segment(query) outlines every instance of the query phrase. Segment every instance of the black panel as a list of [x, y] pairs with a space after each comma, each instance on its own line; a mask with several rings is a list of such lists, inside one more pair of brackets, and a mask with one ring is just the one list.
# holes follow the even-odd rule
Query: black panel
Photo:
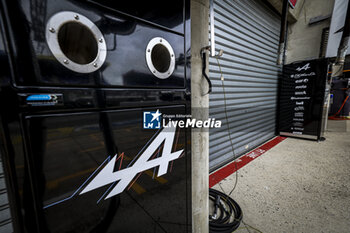
[[[135, 157], [147, 144], [158, 130], [142, 130], [142, 121], [143, 111], [150, 109], [126, 110], [98, 113], [54, 115], [46, 116], [26, 116], [31, 153], [35, 170], [36, 181], [35, 185], [39, 188], [37, 197], [43, 208], [43, 228], [51, 232], [89, 232], [93, 229], [107, 228], [109, 232], [151, 232], [159, 227], [159, 232], [186, 232], [187, 217], [186, 190], [187, 181], [186, 168], [186, 157], [184, 156], [170, 164], [166, 175], [157, 178], [157, 169], [151, 169], [142, 173], [128, 189], [120, 195], [104, 200], [106, 193], [110, 185], [79, 195], [82, 190], [106, 164], [111, 157], [106, 150], [103, 125], [104, 115], [106, 114], [111, 124], [112, 138], [118, 154], [124, 153], [123, 161], [120, 165], [120, 169], [124, 169], [129, 166]], [[176, 143], [173, 150], [176, 151], [185, 148], [185, 135], [182, 131], [177, 137]], [[185, 113], [185, 107], [168, 108], [159, 108], [161, 112], [168, 114]], [[31, 190], [24, 186], [24, 195]]]
[[[57, 86], [82, 86], [87, 87], [92, 86], [105, 87], [172, 88], [185, 88], [185, 68], [184, 35], [166, 30], [145, 22], [96, 5], [96, 4], [77, 1], [62, 0], [62, 1], [47, 0], [43, 1], [22, 1], [17, 5], [16, 1], [9, 3], [9, 11], [18, 13], [9, 15], [16, 53], [16, 58], [22, 69], [16, 70], [18, 77], [15, 84], [22, 86], [34, 85]], [[45, 37], [46, 25], [51, 16], [61, 11], [72, 11], [84, 15], [94, 23], [101, 31], [105, 39], [107, 47], [107, 57], [103, 66], [96, 72], [88, 74], [83, 74], [72, 71], [60, 64], [52, 54], [49, 48]], [[162, 37], [168, 41], [174, 50], [176, 63], [174, 73], [168, 78], [164, 80], [158, 78], [153, 75], [147, 66], [145, 56], [147, 43], [154, 37]], [[182, 1], [173, 9], [173, 13], [182, 20], [177, 21], [183, 32], [184, 24]], [[123, 10], [130, 5], [117, 3]], [[155, 18], [160, 19], [158, 15], [148, 12]]]
[[109, 8], [129, 14], [143, 19], [151, 22], [171, 29], [180, 33], [184, 33], [183, 20], [184, 16], [180, 13], [184, 8], [183, 7], [184, 0], [163, 1], [165, 0], [151, 0], [145, 1], [133, 0], [125, 1], [103, 0], [89, 0], [92, 2], [105, 6]]
[[[188, 132], [179, 131], [172, 151], [185, 150], [184, 154], [169, 165], [167, 173], [159, 177], [152, 175], [158, 168], [143, 172], [124, 192], [105, 200], [101, 198], [111, 186], [107, 185], [80, 195], [80, 193], [114, 155], [125, 153], [123, 163], [118, 159], [115, 168], [125, 169], [137, 155], [158, 134], [158, 130], [143, 129], [143, 111], [159, 111], [169, 114], [189, 113], [190, 105], [190, 27], [189, 1], [144, 1], [104, 1], [52, 0], [36, 1], [20, 0], [10, 1], [0, 0], [1, 17], [0, 58], [3, 65], [0, 71], [1, 135], [0, 149], [6, 169], [15, 232], [33, 232], [37, 233], [56, 232], [136, 232], [189, 232], [191, 228], [190, 211], [190, 158], [187, 152], [190, 145]], [[62, 11], [74, 11], [87, 17], [99, 27], [105, 39], [108, 50], [105, 64], [98, 71], [86, 74], [74, 72], [58, 62], [49, 49], [45, 36], [46, 23], [52, 15]], [[167, 79], [156, 78], [147, 68], [145, 57], [147, 43], [154, 37], [162, 37], [168, 41], [174, 50], [176, 60], [174, 73]]]
[[21, 136], [21, 130], [18, 116], [15, 111], [18, 110], [18, 104], [15, 93], [12, 92], [11, 87], [11, 70], [9, 57], [8, 42], [6, 38], [5, 23], [3, 19], [4, 14], [0, 6], [0, 60], [1, 64], [0, 73], [0, 104], [1, 108], [0, 115], [0, 156], [1, 162], [6, 176], [1, 178], [6, 180], [6, 185], [2, 187], [1, 193], [6, 196], [8, 196], [10, 206], [3, 205], [0, 211], [2, 216], [8, 216], [7, 212], [10, 207], [11, 222], [5, 221], [2, 222], [1, 230], [10, 231], [13, 226], [13, 231], [20, 232], [23, 228], [23, 223], [22, 218], [20, 215], [20, 200], [17, 187], [23, 185], [24, 180], [19, 178], [18, 183], [13, 181], [16, 179], [16, 171], [15, 164], [19, 167], [18, 171], [19, 177], [22, 177], [24, 164], [24, 152], [22, 144], [23, 140]]
[[320, 126], [322, 115], [322, 111], [324, 100], [324, 96], [327, 73], [327, 62], [326, 58], [321, 60], [314, 60], [295, 63], [283, 66], [283, 74], [281, 82], [279, 121], [279, 131], [282, 132], [290, 133], [296, 136], [300, 136], [309, 135], [319, 137], [320, 135]]

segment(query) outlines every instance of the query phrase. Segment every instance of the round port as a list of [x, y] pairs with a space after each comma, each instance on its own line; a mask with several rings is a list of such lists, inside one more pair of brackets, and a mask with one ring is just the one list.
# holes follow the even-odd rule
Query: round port
[[58, 43], [64, 55], [72, 61], [79, 64], [86, 64], [90, 63], [96, 59], [98, 52], [98, 42], [91, 30], [84, 25], [80, 23], [76, 22], [67, 22], [60, 27], [57, 35], [58, 39]]
[[63, 66], [73, 71], [80, 73], [91, 73], [101, 68], [105, 61], [107, 53], [105, 40], [99, 28], [90, 20], [86, 17], [75, 12], [68, 11], [65, 11], [54, 14], [48, 21], [46, 27], [46, 40], [52, 54]]
[[161, 79], [165, 79], [170, 77], [174, 71], [175, 67], [175, 57], [174, 52], [171, 46], [168, 41], [167, 41], [163, 38], [158, 37], [151, 39], [147, 46], [146, 51], [146, 59], [147, 65], [152, 74]]

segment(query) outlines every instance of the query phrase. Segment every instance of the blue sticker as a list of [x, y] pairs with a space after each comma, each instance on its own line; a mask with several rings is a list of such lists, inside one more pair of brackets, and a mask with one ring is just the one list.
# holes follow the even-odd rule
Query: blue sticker
[[51, 95], [43, 94], [38, 94], [34, 95], [31, 95], [26, 98], [27, 101], [47, 101], [51, 100]]

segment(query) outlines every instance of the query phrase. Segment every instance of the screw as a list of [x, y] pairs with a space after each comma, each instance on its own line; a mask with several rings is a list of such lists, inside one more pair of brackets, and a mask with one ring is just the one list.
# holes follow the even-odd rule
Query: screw
[[55, 29], [51, 27], [50, 26], [49, 30], [51, 33], [55, 33]]
[[149, 52], [150, 52], [150, 49], [146, 50]]
[[79, 20], [79, 16], [77, 15], [76, 15], [73, 17], [77, 20]]
[[174, 54], [172, 54], [171, 57], [174, 57]]
[[156, 73], [155, 69], [153, 72], [154, 73]]
[[102, 43], [103, 41], [102, 37], [101, 39], [100, 37], [99, 42]]
[[160, 39], [160, 42], [162, 42], [162, 39]]
[[69, 64], [69, 61], [66, 59], [63, 60], [64, 64]]
[[97, 63], [93, 63], [94, 68], [95, 67], [98, 67]]

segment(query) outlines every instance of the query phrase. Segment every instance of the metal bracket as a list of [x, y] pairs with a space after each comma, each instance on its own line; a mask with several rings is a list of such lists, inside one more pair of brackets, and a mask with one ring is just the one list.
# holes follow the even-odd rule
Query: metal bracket
[[215, 54], [215, 30], [214, 23], [215, 25], [214, 16], [214, 10], [213, 1], [215, 0], [210, 0], [210, 10], [209, 8], [210, 14], [210, 54], [213, 55]]
[[220, 50], [218, 54], [216, 54], [215, 49], [215, 26], [214, 9], [214, 0], [210, 0], [210, 10], [209, 8], [210, 14], [210, 56], [213, 57], [219, 57], [223, 55], [223, 50]]

